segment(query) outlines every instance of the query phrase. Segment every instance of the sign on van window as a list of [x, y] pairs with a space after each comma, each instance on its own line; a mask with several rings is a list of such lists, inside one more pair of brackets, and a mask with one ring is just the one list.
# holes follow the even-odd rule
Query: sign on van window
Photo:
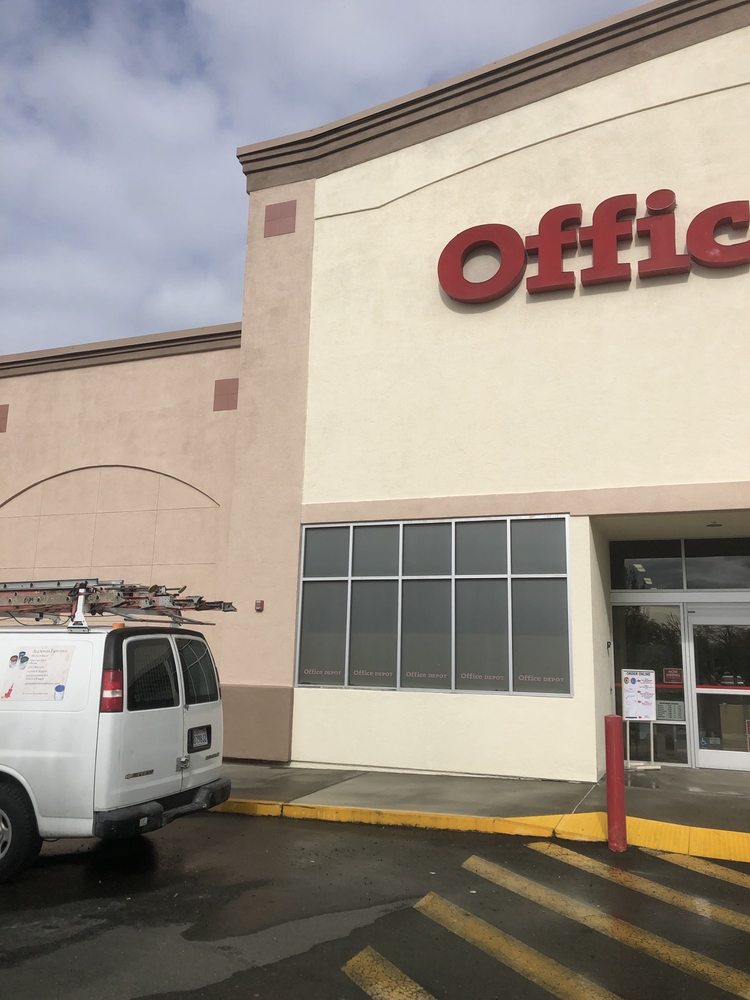
[[71, 645], [37, 647], [13, 647], [6, 662], [0, 664], [0, 701], [23, 702], [55, 701], [59, 702], [64, 700], [71, 665], [75, 647]]

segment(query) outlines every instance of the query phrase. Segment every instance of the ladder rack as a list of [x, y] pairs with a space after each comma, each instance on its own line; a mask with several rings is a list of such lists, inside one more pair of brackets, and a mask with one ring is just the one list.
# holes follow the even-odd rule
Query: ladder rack
[[86, 630], [88, 626], [85, 616], [110, 615], [130, 621], [150, 621], [155, 618], [166, 618], [174, 624], [210, 624], [183, 617], [185, 611], [210, 611], [233, 612], [237, 610], [231, 602], [207, 601], [201, 596], [182, 596], [184, 588], [126, 583], [122, 580], [102, 581], [96, 578], [61, 580], [23, 581], [0, 583], [0, 618], [32, 618], [38, 621], [47, 618], [59, 621], [63, 618], [69, 619], [68, 628]]

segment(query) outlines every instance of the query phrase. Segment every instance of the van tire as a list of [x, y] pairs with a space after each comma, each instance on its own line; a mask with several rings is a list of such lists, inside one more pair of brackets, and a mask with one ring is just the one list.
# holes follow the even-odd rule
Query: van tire
[[0, 883], [8, 881], [22, 868], [33, 863], [40, 851], [42, 842], [39, 835], [34, 811], [28, 797], [22, 788], [12, 784], [0, 783]]

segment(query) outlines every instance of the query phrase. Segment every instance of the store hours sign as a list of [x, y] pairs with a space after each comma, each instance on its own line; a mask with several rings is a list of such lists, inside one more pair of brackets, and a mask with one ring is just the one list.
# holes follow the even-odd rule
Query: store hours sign
[[655, 670], [622, 670], [623, 718], [627, 721], [656, 721], [656, 693]]

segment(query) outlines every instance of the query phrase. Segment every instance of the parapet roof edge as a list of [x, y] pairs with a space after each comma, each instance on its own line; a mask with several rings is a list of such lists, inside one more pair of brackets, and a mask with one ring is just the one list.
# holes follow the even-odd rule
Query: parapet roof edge
[[0, 378], [4, 378], [131, 361], [145, 360], [174, 355], [240, 348], [241, 323], [233, 323], [160, 333], [138, 337], [67, 346], [0, 357]]
[[236, 153], [246, 175], [248, 192], [323, 176], [472, 124], [736, 29], [750, 25], [750, 0], [657, 0], [452, 79], [317, 128], [240, 147]]

